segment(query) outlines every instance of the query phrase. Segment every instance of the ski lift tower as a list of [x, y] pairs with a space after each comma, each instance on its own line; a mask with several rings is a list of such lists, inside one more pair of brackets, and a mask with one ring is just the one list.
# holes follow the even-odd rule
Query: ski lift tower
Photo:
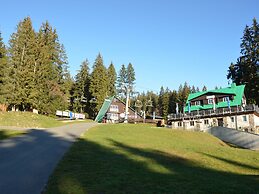
[[125, 118], [124, 123], [128, 123], [128, 116], [129, 102], [129, 97], [130, 93], [132, 90], [132, 86], [130, 84], [124, 83], [123, 83], [121, 87], [122, 92], [123, 91], [126, 91], [126, 103], [125, 114]]

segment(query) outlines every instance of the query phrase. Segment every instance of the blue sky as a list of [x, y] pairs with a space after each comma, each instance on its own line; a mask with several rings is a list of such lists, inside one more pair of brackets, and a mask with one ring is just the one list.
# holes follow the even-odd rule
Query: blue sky
[[102, 54], [106, 66], [113, 62], [118, 72], [122, 64], [132, 63], [136, 73], [136, 90], [141, 91], [151, 90], [158, 92], [161, 86], [168, 87], [172, 90], [178, 88], [180, 84], [186, 81], [191, 85], [201, 87], [205, 85], [210, 89], [214, 89], [215, 85], [225, 87], [228, 82], [226, 78], [227, 70], [230, 63], [235, 61], [240, 55], [240, 43], [245, 25], [251, 25], [253, 17], [259, 19], [259, 0], [195, 0], [108, 0], [78, 0], [72, 1], [50, 0], [38, 1], [26, 0], [20, 1], [6, 0], [1, 3], [0, 22], [0, 30], [6, 44], [11, 34], [15, 31], [17, 23], [27, 16], [31, 17], [35, 29], [38, 30], [42, 22], [48, 20], [52, 26], [56, 28], [59, 35], [60, 40], [65, 46], [68, 57], [71, 74], [75, 75], [82, 61], [87, 58], [92, 65], [98, 53]]

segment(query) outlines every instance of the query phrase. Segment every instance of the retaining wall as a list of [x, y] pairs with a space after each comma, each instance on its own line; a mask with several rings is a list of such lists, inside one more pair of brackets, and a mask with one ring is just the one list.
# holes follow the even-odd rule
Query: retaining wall
[[259, 150], [259, 135], [246, 132], [240, 131], [234, 129], [223, 127], [213, 127], [209, 129], [208, 128], [207, 132], [228, 143], [230, 143], [238, 146], [241, 147], [253, 150]]

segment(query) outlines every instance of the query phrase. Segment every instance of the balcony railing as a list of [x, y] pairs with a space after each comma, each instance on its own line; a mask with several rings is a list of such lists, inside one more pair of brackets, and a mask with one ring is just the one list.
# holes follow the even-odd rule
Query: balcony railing
[[237, 113], [244, 113], [254, 111], [259, 113], [259, 109], [258, 105], [251, 104], [253, 105], [246, 105], [245, 107], [239, 106], [227, 108], [223, 108], [212, 110], [214, 109], [206, 110], [201, 110], [193, 111], [189, 113], [188, 112], [176, 114], [169, 114], [168, 116], [168, 120], [174, 120], [186, 118], [195, 118], [212, 116], [223, 115]]

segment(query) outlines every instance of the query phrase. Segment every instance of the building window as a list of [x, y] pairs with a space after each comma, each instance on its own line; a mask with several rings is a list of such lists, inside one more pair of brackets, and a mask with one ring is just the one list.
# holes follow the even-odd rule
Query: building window
[[235, 121], [234, 117], [231, 117], [231, 122], [235, 122]]
[[204, 120], [204, 124], [207, 125], [209, 124], [209, 122], [206, 118], [206, 120]]
[[178, 127], [181, 127], [182, 126], [182, 122], [178, 122]]
[[209, 99], [208, 100], [208, 104], [213, 104], [213, 99], [211, 98]]
[[190, 126], [194, 126], [194, 121], [190, 121]]
[[247, 120], [247, 116], [245, 116], [247, 115], [243, 116], [243, 121], [246, 122]]
[[119, 112], [118, 105], [111, 105], [110, 108], [110, 112]]
[[223, 99], [223, 102], [228, 102], [229, 100], [230, 102], [229, 97], [223, 97], [222, 101]]
[[118, 120], [119, 118], [118, 114], [114, 113], [107, 113], [107, 119], [112, 120]]
[[199, 101], [195, 101], [195, 105], [200, 105], [202, 103]]

